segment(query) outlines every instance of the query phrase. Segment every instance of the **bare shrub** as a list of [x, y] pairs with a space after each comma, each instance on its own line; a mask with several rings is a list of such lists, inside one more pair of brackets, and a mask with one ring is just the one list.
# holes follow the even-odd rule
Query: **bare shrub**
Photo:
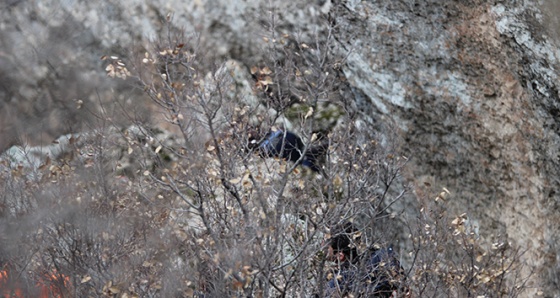
[[[179, 244], [180, 253], [167, 260], [167, 276], [172, 272], [174, 284], [162, 286], [171, 295], [177, 288], [189, 294], [201, 293], [208, 297], [257, 296], [307, 297], [313, 294], [324, 296], [327, 276], [324, 239], [329, 237], [330, 228], [347, 221], [355, 222], [364, 235], [360, 250], [377, 243], [371, 236], [378, 218], [387, 217], [388, 209], [407, 192], [399, 178], [400, 168], [407, 162], [405, 158], [380, 146], [376, 132], [366, 130], [366, 134], [358, 134], [352, 118], [337, 93], [340, 82], [336, 74], [344, 60], [334, 60], [332, 34], [325, 41], [307, 44], [297, 38], [286, 35], [277, 36], [272, 25], [267, 38], [270, 61], [265, 61], [249, 70], [254, 81], [252, 93], [243, 92], [235, 78], [236, 68], [230, 63], [207, 64], [193, 41], [181, 33], [170, 33], [158, 41], [154, 49], [146, 53], [141, 63], [132, 65], [131, 72], [171, 124], [176, 125], [184, 139], [185, 147], [177, 148], [156, 144], [145, 152], [157, 160], [163, 149], [177, 156], [176, 161], [167, 167], [162, 164], [145, 172], [157, 195], [145, 193], [150, 201], [164, 200], [171, 211], [174, 241]], [[262, 159], [256, 153], [259, 149], [250, 146], [251, 138], [258, 144], [265, 140], [266, 132], [273, 128], [296, 131], [306, 146], [299, 149], [302, 156], [319, 146], [328, 148], [328, 153], [321, 159], [319, 173], [281, 159]], [[115, 64], [124, 67], [125, 63], [116, 60]], [[329, 23], [325, 23], [326, 30], [333, 30]], [[255, 100], [253, 92], [261, 96]], [[203, 69], [199, 65], [211, 65]]]
[[414, 293], [420, 296], [443, 297], [521, 297], [529, 286], [527, 282], [530, 277], [521, 275], [523, 265], [520, 261], [520, 257], [524, 252], [511, 244], [506, 235], [497, 235], [492, 238], [483, 238], [480, 233], [481, 228], [477, 223], [472, 221], [466, 213], [455, 215], [447, 210], [447, 201], [454, 199], [445, 187], [440, 193], [431, 198], [424, 198], [425, 205], [421, 206], [419, 218], [410, 227], [410, 236], [412, 240], [413, 250], [410, 254], [414, 256], [411, 272], [411, 283], [414, 289]]
[[[350, 222], [357, 228], [352, 245], [363, 255], [374, 247], [388, 247], [395, 243], [405, 273], [394, 277], [396, 297], [406, 296], [411, 291], [414, 296], [516, 296], [524, 290], [524, 277], [517, 276], [519, 251], [502, 240], [490, 249], [467, 223], [467, 217], [447, 215], [445, 204], [424, 200], [420, 210], [406, 210], [419, 218], [406, 221], [399, 201], [416, 199], [401, 174], [409, 159], [402, 155], [398, 139], [387, 122], [381, 131], [363, 122], [350, 99], [339, 91], [346, 87], [339, 72], [345, 58], [337, 56], [337, 44], [332, 40], [337, 27], [327, 21], [320, 30], [325, 38], [304, 41], [297, 35], [278, 34], [273, 17], [266, 32], [268, 60], [247, 69], [232, 61], [209, 61], [197, 46], [197, 39], [169, 26], [167, 32], [136, 60], [106, 56], [108, 74], [119, 79], [130, 79], [150, 97], [174, 134], [137, 121], [134, 126], [123, 128], [114, 125], [106, 114], [95, 115], [102, 122], [71, 149], [72, 154], [45, 161], [39, 167], [30, 169], [7, 163], [2, 167], [1, 243], [11, 243], [0, 250], [0, 263], [11, 271], [14, 287], [32, 294], [38, 291], [37, 282], [46, 280], [54, 296], [167, 297], [328, 297], [370, 295], [359, 291], [339, 292], [329, 287], [328, 281], [337, 278], [337, 265], [328, 258], [329, 240], [337, 227]], [[278, 158], [265, 158], [261, 148], [272, 130], [292, 131], [301, 137], [300, 159], [293, 162]], [[322, 152], [315, 160], [316, 168], [302, 166], [303, 159], [311, 152]], [[404, 228], [410, 231], [410, 242], [394, 243]]]

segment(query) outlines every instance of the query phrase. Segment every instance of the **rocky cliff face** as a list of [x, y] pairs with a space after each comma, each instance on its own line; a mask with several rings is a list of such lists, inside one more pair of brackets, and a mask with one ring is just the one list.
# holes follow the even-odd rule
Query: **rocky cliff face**
[[406, 176], [415, 186], [426, 182], [448, 188], [454, 196], [451, 206], [457, 212], [467, 212], [485, 235], [506, 234], [527, 252], [523, 256], [536, 287], [551, 293], [560, 286], [560, 239], [557, 232], [560, 221], [558, 189], [560, 185], [560, 101], [557, 87], [560, 52], [545, 25], [555, 23], [548, 12], [552, 6], [529, 0], [509, 1], [416, 1], [412, 0], [346, 1], [272, 1], [273, 7], [266, 1], [141, 1], [28, 1], [5, 1], [0, 12], [0, 152], [21, 141], [33, 144], [47, 143], [64, 133], [86, 129], [95, 119], [91, 112], [115, 102], [136, 108], [140, 95], [125, 84], [107, 80], [99, 57], [105, 54], [127, 55], [131, 49], [143, 47], [163, 29], [162, 20], [171, 12], [176, 25], [200, 33], [200, 44], [211, 56], [236, 59], [249, 68], [263, 60], [263, 36], [273, 13], [278, 33], [298, 34], [302, 40], [323, 39], [327, 21], [333, 24], [340, 57], [348, 57], [340, 72], [352, 91], [342, 96], [352, 96], [364, 120], [369, 123], [388, 121], [393, 122], [404, 142], [403, 150], [413, 158]]
[[486, 233], [506, 233], [527, 251], [524, 257], [531, 268], [547, 268], [537, 273], [544, 280], [558, 275], [558, 263], [557, 249], [558, 197], [556, 191], [559, 182], [555, 177], [558, 172], [558, 93], [557, 89], [558, 49], [552, 40], [546, 36], [539, 21], [544, 17], [534, 4], [526, 1], [498, 4], [480, 2], [470, 4], [447, 2], [444, 8], [432, 0], [414, 5], [399, 3], [347, 6], [346, 18], [348, 29], [341, 40], [350, 40], [352, 34], [360, 32], [344, 73], [351, 84], [363, 92], [377, 111], [392, 118], [399, 127], [415, 164], [408, 175], [417, 183], [426, 181], [447, 186], [456, 195], [455, 210], [466, 210]]

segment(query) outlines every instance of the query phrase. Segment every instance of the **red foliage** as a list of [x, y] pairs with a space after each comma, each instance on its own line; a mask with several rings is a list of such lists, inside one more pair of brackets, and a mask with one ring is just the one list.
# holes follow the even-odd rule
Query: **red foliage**
[[[66, 292], [70, 286], [70, 278], [62, 274], [53, 271], [53, 272], [45, 274], [40, 278], [36, 285], [37, 292], [39, 293], [38, 298], [55, 298], [64, 297], [63, 292]], [[0, 297], [9, 298], [25, 298], [24, 290], [18, 282], [9, 280], [8, 270], [2, 270], [0, 273]]]

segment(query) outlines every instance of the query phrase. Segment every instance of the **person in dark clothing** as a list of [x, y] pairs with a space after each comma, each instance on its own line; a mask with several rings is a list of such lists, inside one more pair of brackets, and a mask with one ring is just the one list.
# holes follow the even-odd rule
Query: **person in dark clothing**
[[262, 141], [257, 147], [259, 152], [262, 157], [276, 157], [285, 159], [295, 163], [298, 163], [310, 169], [315, 172], [320, 172], [319, 162], [319, 158], [326, 153], [326, 146], [324, 145], [312, 147], [311, 146], [305, 151], [306, 147], [300, 137], [293, 132], [281, 130], [277, 130], [269, 133], [264, 137]]
[[376, 247], [369, 249], [363, 257], [365, 264], [365, 274], [360, 275], [360, 281], [366, 285], [363, 289], [361, 289], [366, 296], [376, 295], [379, 297], [391, 297], [396, 294], [399, 290], [406, 295], [407, 291], [404, 290], [403, 284], [405, 273], [391, 245], [387, 248], [382, 248]]
[[352, 281], [354, 280], [358, 270], [358, 264], [359, 258], [357, 248], [353, 238], [353, 236], [357, 231], [351, 223], [347, 223], [347, 224], [334, 230], [333, 236], [330, 238], [327, 255], [328, 260], [335, 263], [335, 271], [332, 277], [328, 282], [326, 291], [327, 295], [326, 297], [332, 297], [336, 292], [343, 293], [350, 292], [352, 285]]
[[329, 249], [328, 255], [330, 260], [336, 262], [335, 271], [333, 278], [328, 281], [326, 292], [326, 297], [337, 297], [352, 293], [356, 297], [394, 297], [398, 291], [405, 292], [402, 287], [404, 279], [404, 271], [394, 252], [392, 247], [384, 248], [373, 247], [360, 256], [358, 254], [355, 242], [359, 241], [357, 231], [352, 224], [345, 224], [343, 228], [338, 230], [330, 240], [328, 249]]

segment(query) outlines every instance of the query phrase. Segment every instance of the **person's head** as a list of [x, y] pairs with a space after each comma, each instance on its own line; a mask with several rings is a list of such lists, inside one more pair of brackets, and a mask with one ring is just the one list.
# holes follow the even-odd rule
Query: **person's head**
[[352, 263], [356, 262], [358, 258], [358, 254], [355, 241], [355, 236], [357, 236], [357, 230], [352, 223], [348, 222], [334, 229], [331, 237], [329, 243], [329, 250], [328, 255], [331, 260], [339, 262], [344, 262], [348, 261]]

